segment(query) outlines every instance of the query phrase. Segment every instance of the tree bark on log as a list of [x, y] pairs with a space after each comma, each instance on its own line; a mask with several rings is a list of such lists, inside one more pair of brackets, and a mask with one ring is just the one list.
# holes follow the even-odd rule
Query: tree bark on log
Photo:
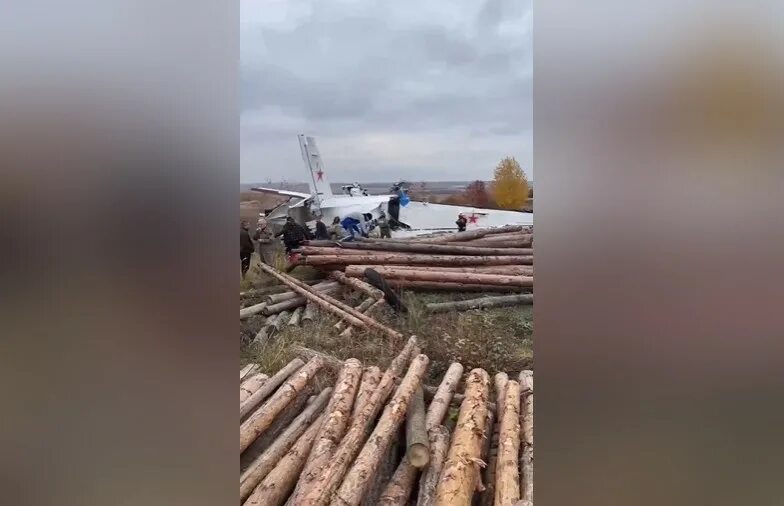
[[390, 286], [394, 288], [411, 290], [416, 291], [438, 291], [461, 292], [485, 292], [508, 293], [518, 293], [522, 290], [520, 287], [497, 285], [489, 285], [469, 284], [445, 282], [428, 282], [391, 279], [387, 281]]
[[451, 301], [447, 302], [426, 304], [426, 308], [429, 313], [439, 313], [453, 311], [462, 311], [476, 309], [481, 309], [499, 307], [505, 307], [517, 305], [529, 305], [533, 304], [533, 294], [515, 294], [513, 295], [487, 297], [458, 301]]
[[520, 441], [520, 387], [518, 382], [511, 380], [506, 383], [502, 420], [499, 433], [499, 440], [495, 487], [495, 506], [511, 506], [520, 499], [520, 487], [518, 467], [519, 463]]
[[[243, 292], [240, 292], [240, 298], [249, 298], [260, 297], [276, 293], [282, 293], [290, 290], [290, 288], [282, 284], [275, 284], [277, 285], [266, 286], [257, 288], [253, 288]], [[324, 280], [320, 277], [318, 278], [303, 280], [306, 284], [313, 285], [318, 284]]]
[[404, 457], [381, 494], [378, 503], [379, 506], [406, 506], [420, 469], [414, 466]]
[[267, 475], [274, 468], [289, 449], [319, 415], [326, 405], [332, 392], [332, 388], [325, 388], [313, 402], [303, 411], [297, 417], [286, 429], [242, 474], [240, 478], [240, 500], [243, 501], [250, 495], [253, 490]]
[[474, 490], [478, 484], [479, 470], [484, 464], [480, 458], [487, 417], [487, 402], [489, 394], [489, 378], [487, 372], [481, 369], [473, 369], [466, 378], [466, 388], [465, 399], [461, 406], [453, 438], [436, 492], [435, 506], [470, 506]]
[[260, 365], [253, 363], [248, 364], [240, 370], [240, 383], [254, 375], [260, 371]]
[[413, 466], [420, 469], [429, 463], [429, 443], [425, 420], [425, 407], [423, 393], [421, 387], [416, 389], [406, 416], [406, 460]]
[[347, 359], [340, 371], [333, 394], [325, 414], [325, 419], [317, 436], [313, 447], [297, 483], [292, 500], [298, 496], [307, 493], [311, 485], [329, 464], [329, 460], [345, 434], [362, 374], [362, 366], [358, 359]]
[[486, 461], [485, 476], [483, 484], [485, 488], [480, 499], [481, 506], [492, 506], [495, 500], [496, 480], [497, 472], [498, 456], [500, 441], [500, 427], [502, 422], [505, 396], [506, 387], [508, 382], [508, 374], [500, 372], [493, 377], [493, 381], [497, 410], [494, 424], [489, 431], [489, 436], [490, 440], [489, 444], [488, 457]]
[[520, 462], [520, 487], [522, 499], [526, 501], [533, 501], [533, 428], [533, 371], [527, 370], [523, 370], [519, 376], [522, 394], [521, 421], [521, 443], [523, 448], [521, 453]]
[[304, 307], [301, 306], [296, 309], [292, 314], [291, 318], [289, 319], [288, 324], [290, 326], [299, 326], [302, 313], [303, 313]]
[[[434, 272], [482, 273], [491, 274], [521, 275], [526, 276], [533, 276], [533, 266], [525, 265], [493, 266], [444, 267], [434, 266], [428, 266], [408, 265], [404, 268], [411, 270], [418, 270]], [[377, 271], [389, 266], [385, 265], [347, 265], [345, 268], [345, 275], [351, 278], [361, 278], [364, 274], [365, 270], [369, 268]]]
[[375, 366], [366, 367], [363, 373], [360, 385], [352, 411], [351, 420], [357, 417], [361, 407], [365, 405], [380, 381], [381, 377], [381, 372], [379, 368]]
[[475, 504], [483, 504], [489, 497], [491, 505], [494, 496], [493, 477], [488, 477], [489, 469], [489, 464], [493, 435], [495, 428], [495, 415], [493, 411], [488, 410], [480, 460], [489, 463], [480, 473], [480, 482], [476, 488], [482, 494], [472, 502]]
[[442, 425], [437, 425], [430, 428], [430, 460], [428, 465], [423, 471], [417, 498], [416, 506], [433, 506], [435, 499], [435, 493], [441, 472], [446, 458], [449, 445], [450, 434], [447, 428]]
[[425, 423], [427, 431], [443, 422], [463, 373], [463, 366], [457, 362], [452, 362], [448, 368], [429, 405]]
[[[298, 298], [299, 294], [290, 290], [290, 291], [278, 294], [269, 295], [265, 298], [268, 305], [273, 305], [293, 299]], [[318, 291], [323, 291], [328, 288], [336, 288], [340, 285], [336, 282], [326, 280], [312, 286], [312, 288]]]
[[501, 227], [477, 229], [440, 236], [429, 239], [422, 239], [422, 242], [437, 242], [441, 241], [448, 242], [461, 242], [484, 237], [490, 235], [494, 235], [521, 232], [523, 231], [523, 225], [507, 225]]
[[343, 284], [364, 293], [375, 300], [383, 299], [384, 293], [380, 290], [369, 284], [361, 280], [348, 277], [342, 272], [338, 271], [331, 271], [330, 277]]
[[[367, 297], [369, 298], [364, 299], [360, 304], [355, 307], [356, 310], [361, 312], [364, 314], [377, 300], [371, 297]], [[333, 325], [336, 330], [344, 330], [348, 325], [342, 320]]]
[[359, 265], [370, 264], [393, 265], [413, 265], [450, 266], [495, 265], [533, 265], [533, 255], [487, 256], [478, 256], [403, 254], [392, 253], [387, 254], [337, 255], [321, 255], [300, 257], [298, 264], [315, 266], [326, 265], [332, 266], [341, 265]]
[[265, 374], [259, 373], [242, 382], [240, 386], [240, 405], [246, 401], [253, 393], [263, 386], [263, 384], [270, 378]]
[[307, 298], [338, 315], [354, 326], [365, 329], [372, 328], [381, 331], [395, 339], [402, 338], [402, 334], [381, 324], [372, 318], [354, 310], [355, 309], [326, 294], [313, 291], [312, 288], [287, 275], [281, 274], [271, 267], [261, 264], [262, 269], [287, 284]]
[[347, 433], [334, 453], [330, 463], [330, 467], [315, 480], [307, 494], [302, 494], [292, 502], [292, 506], [326, 506], [330, 501], [334, 492], [341, 483], [348, 467], [353, 461], [370, 432], [375, 419], [394, 387], [394, 378], [400, 376], [416, 344], [417, 340], [415, 336], [411, 336], [399, 355], [392, 361], [365, 405], [360, 410], [351, 420], [351, 424]]
[[360, 502], [372, 475], [376, 472], [380, 459], [388, 450], [391, 440], [402, 423], [411, 400], [420, 384], [429, 363], [428, 357], [420, 354], [412, 362], [407, 373], [389, 404], [385, 408], [376, 426], [343, 481], [335, 496], [334, 501], [339, 505], [357, 506]]
[[[304, 306], [308, 303], [308, 298], [299, 296], [280, 302], [276, 304], [268, 305], [261, 312], [266, 315], [270, 315]], [[321, 290], [316, 290], [317, 293], [328, 294], [334, 294], [338, 292], [340, 288], [339, 285], [330, 285]]]
[[[422, 386], [426, 401], [430, 401], [435, 398], [435, 396], [439, 388], [431, 385], [424, 385]], [[462, 403], [464, 399], [464, 394], [454, 393], [452, 397], [450, 405], [455, 406], [459, 408]], [[496, 404], [491, 402], [487, 402], [488, 410], [495, 412], [496, 410]], [[442, 423], [444, 423], [442, 418]]]
[[413, 243], [399, 242], [375, 243], [367, 242], [342, 243], [339, 247], [305, 246], [297, 250], [305, 255], [328, 255], [351, 254], [361, 254], [366, 251], [389, 253], [411, 253], [434, 254], [465, 255], [533, 255], [532, 248], [498, 248], [477, 246], [442, 244]]
[[295, 373], [260, 407], [240, 426], [240, 453], [243, 451], [271, 425], [275, 417], [291, 402], [323, 365], [323, 361], [317, 357], [312, 359]]
[[305, 365], [304, 361], [296, 357], [266, 381], [263, 386], [251, 395], [240, 407], [240, 420], [252, 411], [265, 399], [273, 392], [293, 373]]
[[255, 489], [245, 502], [243, 506], [280, 506], [285, 502], [294, 486], [311, 448], [324, 417], [322, 414], [297, 440], [297, 441], [274, 468]]
[[496, 404], [498, 408], [497, 415], [497, 420], [499, 425], [503, 419], [505, 404], [505, 394], [507, 385], [509, 381], [507, 373], [499, 372], [493, 378], [495, 394]]
[[303, 326], [307, 324], [312, 323], [316, 317], [317, 311], [316, 305], [309, 301], [306, 305], [301, 318], [301, 322]]
[[387, 280], [400, 279], [413, 281], [444, 282], [476, 284], [513, 286], [518, 287], [533, 287], [533, 277], [494, 274], [480, 273], [466, 273], [442, 271], [429, 271], [409, 269], [402, 266], [387, 266], [375, 270]]
[[240, 320], [243, 320], [255, 315], [262, 313], [267, 305], [266, 301], [258, 304], [253, 305], [246, 308], [240, 308]]
[[240, 454], [240, 471], [244, 472], [260, 455], [264, 453], [295, 419], [317, 396], [312, 395], [313, 391], [312, 385], [309, 384], [281, 411], [267, 430], [250, 445], [245, 451]]

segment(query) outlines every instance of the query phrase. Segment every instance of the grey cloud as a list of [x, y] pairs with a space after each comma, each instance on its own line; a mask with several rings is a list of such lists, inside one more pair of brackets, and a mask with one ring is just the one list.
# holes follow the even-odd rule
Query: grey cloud
[[[334, 178], [356, 179], [356, 166], [364, 166], [363, 179], [395, 179], [389, 170], [427, 172], [418, 178], [425, 179], [449, 172], [452, 179], [483, 178], [499, 158], [511, 154], [530, 166], [532, 121], [531, 32], [499, 36], [497, 27], [509, 18], [523, 19], [525, 3], [502, 0], [486, 0], [473, 19], [467, 11], [464, 27], [441, 25], [438, 18], [406, 21], [397, 14], [393, 23], [382, 13], [375, 17], [366, 14], [340, 13], [340, 2], [328, 11], [318, 8], [294, 26], [265, 25], [242, 32], [242, 50], [253, 45], [267, 49], [263, 57], [243, 57], [241, 73], [243, 178], [244, 182], [273, 177], [265, 167], [267, 160], [300, 166], [299, 152], [280, 140], [303, 130], [320, 138], [346, 142], [373, 134], [394, 136], [397, 142], [414, 132], [433, 138], [434, 162], [411, 159], [404, 162], [385, 163], [380, 157], [333, 162], [331, 173]], [[473, 152], [459, 158], [451, 152], [454, 146], [469, 145]], [[443, 163], [437, 154], [444, 151]], [[328, 152], [322, 140], [322, 152]]]

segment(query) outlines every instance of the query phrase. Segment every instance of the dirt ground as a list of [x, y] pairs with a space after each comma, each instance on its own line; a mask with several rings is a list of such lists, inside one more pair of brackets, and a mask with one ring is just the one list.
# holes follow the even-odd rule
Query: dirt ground
[[[428, 374], [432, 383], [440, 379], [452, 360], [462, 363], [466, 371], [476, 367], [484, 368], [491, 374], [498, 372], [516, 373], [523, 369], [533, 369], [533, 306], [526, 306], [455, 312], [429, 315], [423, 310], [426, 303], [447, 300], [474, 298], [482, 294], [427, 294], [404, 291], [402, 295], [410, 310], [407, 315], [396, 315], [388, 307], [376, 319], [402, 332], [404, 336], [417, 335], [422, 343], [422, 348], [431, 360]], [[266, 317], [260, 315], [241, 321], [240, 335], [241, 365], [250, 362], [259, 362], [265, 372], [274, 372], [293, 358], [292, 346], [301, 345], [329, 354], [341, 359], [357, 358], [367, 365], [376, 365], [384, 369], [404, 343], [392, 341], [388, 336], [372, 332], [355, 331], [350, 339], [338, 337], [339, 332], [334, 328], [335, 318], [323, 311], [315, 324], [304, 327], [287, 327], [263, 346], [248, 344], [264, 324]], [[253, 265], [248, 277], [241, 285], [241, 289], [264, 286], [272, 282]], [[306, 267], [298, 267], [291, 274], [301, 278], [313, 278], [318, 272]], [[363, 297], [352, 292], [347, 301], [353, 305], [359, 304]], [[263, 301], [259, 298], [242, 298], [243, 307]]]

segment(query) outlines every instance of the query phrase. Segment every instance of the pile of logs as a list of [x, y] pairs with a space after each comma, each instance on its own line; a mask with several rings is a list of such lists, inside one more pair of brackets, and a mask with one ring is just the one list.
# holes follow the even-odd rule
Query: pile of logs
[[[413, 335], [384, 372], [374, 366], [364, 367], [356, 358], [343, 361], [307, 349], [274, 375], [266, 376], [251, 365], [241, 370], [240, 405], [240, 501], [247, 506], [386, 505], [469, 506], [473, 501], [500, 506], [532, 504], [533, 432], [533, 384], [531, 371], [520, 372], [519, 381], [509, 380], [505, 373], [496, 374], [493, 390], [488, 372], [476, 368], [463, 377], [463, 365], [452, 363], [437, 388], [423, 383], [429, 363]], [[465, 384], [462, 395], [456, 392], [463, 378]], [[451, 408], [458, 412], [456, 422], [448, 413]], [[337, 377], [326, 386], [323, 377]], [[496, 403], [490, 402], [494, 390]]]
[[[275, 278], [283, 289], [272, 286], [268, 293], [254, 293], [254, 298], [262, 301], [240, 309], [240, 321], [260, 314], [267, 317], [264, 323], [251, 342], [262, 345], [286, 326], [306, 326], [316, 319], [319, 311], [339, 317], [335, 329], [342, 331], [340, 335], [344, 337], [350, 336], [353, 328], [380, 330], [390, 336], [397, 338], [402, 337], [399, 333], [377, 322], [371, 315], [385, 303], [383, 292], [362, 280], [348, 277], [344, 273], [337, 271], [332, 272], [327, 279], [309, 283], [297, 279], [262, 263], [261, 269]], [[353, 308], [338, 298], [344, 291], [352, 291], [362, 296], [363, 300]]]
[[343, 272], [347, 277], [361, 279], [368, 268], [375, 269], [391, 286], [415, 290], [426, 290], [508, 292], [520, 292], [533, 287], [533, 229], [518, 226], [508, 226], [489, 229], [479, 229], [425, 238], [395, 239], [364, 239], [354, 242], [326, 241], [320, 240], [309, 241], [297, 250], [293, 261], [297, 265], [310, 265], [321, 270], [331, 272]]

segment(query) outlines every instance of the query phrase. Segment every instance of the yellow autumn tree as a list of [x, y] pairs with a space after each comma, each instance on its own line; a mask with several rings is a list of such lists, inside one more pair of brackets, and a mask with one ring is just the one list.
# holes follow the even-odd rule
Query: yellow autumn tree
[[529, 192], [528, 182], [526, 176], [518, 162], [513, 158], [505, 157], [498, 165], [495, 169], [492, 190], [494, 200], [497, 206], [503, 209], [521, 209], [526, 204]]

